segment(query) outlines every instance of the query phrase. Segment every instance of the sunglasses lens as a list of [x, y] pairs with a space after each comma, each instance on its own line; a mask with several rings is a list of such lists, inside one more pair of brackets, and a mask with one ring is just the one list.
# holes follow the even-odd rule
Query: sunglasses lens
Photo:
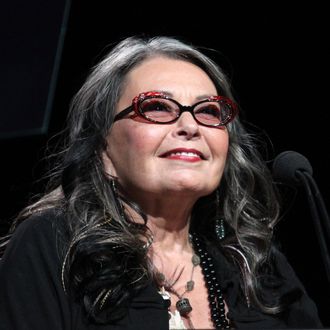
[[232, 109], [230, 105], [223, 100], [219, 101], [208, 101], [201, 103], [194, 108], [194, 114], [197, 120], [201, 123], [205, 125], [215, 126], [218, 125], [223, 125], [230, 121], [232, 114]]
[[174, 120], [177, 118], [180, 111], [179, 107], [172, 101], [167, 99], [157, 98], [148, 98], [143, 100], [139, 106], [139, 111], [145, 118], [155, 122], [166, 123]]

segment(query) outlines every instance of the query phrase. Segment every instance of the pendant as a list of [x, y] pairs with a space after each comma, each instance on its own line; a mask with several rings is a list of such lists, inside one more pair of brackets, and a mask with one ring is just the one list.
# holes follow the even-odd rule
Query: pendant
[[190, 281], [188, 281], [186, 285], [186, 290], [188, 291], [192, 291], [194, 287], [195, 282], [192, 280]]
[[176, 304], [176, 307], [179, 312], [181, 316], [185, 316], [192, 311], [192, 308], [188, 299], [186, 298], [182, 298], [178, 300]]

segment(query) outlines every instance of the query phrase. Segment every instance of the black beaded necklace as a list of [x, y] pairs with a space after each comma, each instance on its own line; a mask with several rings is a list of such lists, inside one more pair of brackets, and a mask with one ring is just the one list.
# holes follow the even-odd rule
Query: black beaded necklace
[[225, 315], [225, 304], [221, 289], [216, 277], [216, 275], [213, 261], [204, 244], [197, 234], [193, 233], [191, 237], [195, 252], [200, 258], [200, 264], [205, 279], [206, 285], [208, 292], [208, 296], [211, 313], [211, 318], [216, 329], [230, 329], [229, 323]]

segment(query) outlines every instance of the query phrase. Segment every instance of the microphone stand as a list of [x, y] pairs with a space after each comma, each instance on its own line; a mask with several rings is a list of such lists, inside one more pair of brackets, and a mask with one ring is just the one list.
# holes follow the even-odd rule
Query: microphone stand
[[330, 222], [328, 213], [322, 196], [314, 179], [311, 174], [306, 171], [298, 170], [295, 173], [296, 177], [300, 179], [306, 191], [310, 207], [311, 214], [314, 221], [315, 228], [318, 239], [320, 249], [328, 281], [330, 282], [330, 257], [328, 249], [328, 245], [330, 241]]

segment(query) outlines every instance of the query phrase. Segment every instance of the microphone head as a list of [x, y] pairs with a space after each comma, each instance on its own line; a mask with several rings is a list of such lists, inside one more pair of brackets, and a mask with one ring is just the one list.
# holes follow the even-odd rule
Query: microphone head
[[293, 151], [284, 151], [277, 156], [274, 160], [272, 169], [273, 177], [274, 179], [284, 183], [296, 185], [300, 185], [300, 180], [296, 173], [298, 171], [306, 172], [312, 176], [313, 174], [313, 170], [311, 165], [307, 158], [301, 154], [297, 152]]

